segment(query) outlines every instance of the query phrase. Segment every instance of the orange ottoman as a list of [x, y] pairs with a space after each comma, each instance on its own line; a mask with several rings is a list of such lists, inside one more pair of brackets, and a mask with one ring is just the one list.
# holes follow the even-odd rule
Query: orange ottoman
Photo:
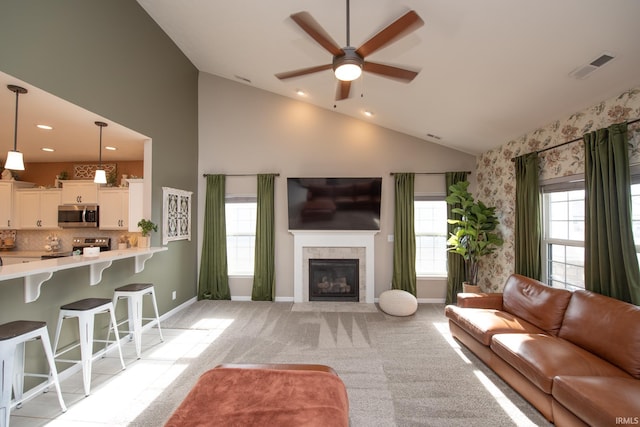
[[168, 427], [214, 425], [313, 426], [349, 426], [349, 412], [347, 392], [344, 384], [332, 368], [322, 365], [274, 365], [220, 365], [204, 373], [164, 426]]

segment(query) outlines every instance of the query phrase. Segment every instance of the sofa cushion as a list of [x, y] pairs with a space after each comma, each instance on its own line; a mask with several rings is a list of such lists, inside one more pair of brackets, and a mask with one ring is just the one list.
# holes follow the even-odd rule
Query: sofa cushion
[[608, 377], [588, 377], [560, 376], [554, 378], [552, 394], [556, 401], [587, 424], [592, 426], [607, 425], [613, 426], [623, 424], [622, 420], [628, 420], [627, 423], [634, 424], [640, 424], [640, 380], [630, 378]]
[[509, 333], [542, 333], [543, 331], [535, 326], [509, 313], [503, 311], [490, 309], [464, 308], [452, 305], [449, 305], [444, 308], [446, 316], [484, 345], [489, 346], [492, 338], [494, 334]]
[[551, 394], [553, 378], [559, 375], [630, 377], [627, 373], [615, 366], [566, 340], [545, 334], [500, 334], [494, 335], [490, 347], [494, 352], [535, 385], [547, 394]]
[[536, 280], [521, 275], [513, 274], [508, 279], [503, 290], [503, 309], [525, 320], [552, 335], [557, 335], [562, 323], [563, 317], [572, 294], [569, 290], [552, 288]]
[[636, 378], [640, 379], [640, 307], [588, 291], [579, 290], [574, 293], [568, 306], [559, 336], [580, 346], [615, 364]]
[[502, 310], [503, 306], [502, 307], [503, 293], [457, 293], [457, 304], [459, 307], [474, 308], [485, 308], [489, 309]]

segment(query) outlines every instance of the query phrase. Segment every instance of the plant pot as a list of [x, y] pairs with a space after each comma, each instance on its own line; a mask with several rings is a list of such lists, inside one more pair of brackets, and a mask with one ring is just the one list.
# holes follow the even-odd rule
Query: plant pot
[[463, 292], [466, 293], [481, 293], [481, 289], [479, 285], [472, 285], [467, 282], [463, 282]]
[[126, 243], [118, 243], [118, 249], [121, 250], [126, 249], [128, 248], [128, 244]]
[[150, 246], [150, 236], [141, 236], [139, 237], [138, 238], [138, 247], [141, 248], [149, 248]]

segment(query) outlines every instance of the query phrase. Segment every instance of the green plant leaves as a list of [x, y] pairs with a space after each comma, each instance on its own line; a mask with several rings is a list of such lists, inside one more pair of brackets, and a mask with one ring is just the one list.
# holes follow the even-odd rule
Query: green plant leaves
[[504, 242], [495, 231], [500, 222], [495, 214], [496, 207], [488, 207], [481, 201], [475, 201], [472, 195], [468, 191], [469, 181], [461, 181], [449, 187], [450, 195], [445, 199], [448, 204], [454, 206], [450, 211], [461, 216], [461, 219], [447, 219], [448, 223], [457, 226], [447, 241], [448, 250], [464, 257], [467, 276], [467, 280], [473, 284], [477, 283], [478, 262], [481, 257], [492, 253]]

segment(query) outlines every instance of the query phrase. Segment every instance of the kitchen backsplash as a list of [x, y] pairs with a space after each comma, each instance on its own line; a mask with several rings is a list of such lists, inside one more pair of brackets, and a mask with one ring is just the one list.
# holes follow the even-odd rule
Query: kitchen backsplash
[[60, 248], [57, 252], [66, 252], [72, 250], [74, 237], [90, 238], [97, 237], [107, 237], [111, 238], [111, 249], [117, 249], [119, 241], [122, 236], [129, 241], [135, 241], [140, 234], [135, 232], [113, 231], [107, 231], [96, 229], [63, 229], [46, 231], [34, 230], [3, 230], [1, 235], [14, 233], [15, 237], [15, 245], [12, 251], [45, 251], [45, 245], [49, 244], [48, 236], [57, 236], [60, 243]]

